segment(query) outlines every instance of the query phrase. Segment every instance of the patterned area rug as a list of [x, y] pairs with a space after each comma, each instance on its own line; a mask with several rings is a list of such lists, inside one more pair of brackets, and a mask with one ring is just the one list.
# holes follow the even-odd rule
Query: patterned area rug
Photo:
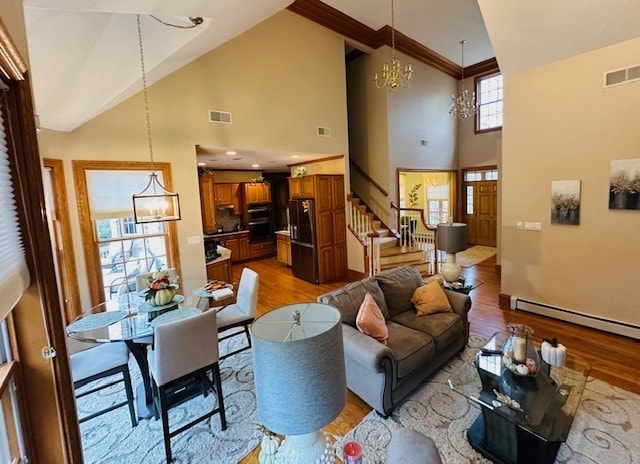
[[497, 249], [494, 247], [476, 245], [456, 254], [456, 263], [463, 267], [469, 267], [479, 263], [497, 254]]
[[[443, 463], [447, 464], [470, 463], [490, 463], [471, 448], [466, 437], [466, 431], [480, 413], [479, 408], [461, 395], [451, 390], [447, 383], [448, 378], [465, 363], [471, 363], [476, 353], [487, 342], [483, 337], [471, 336], [468, 348], [455, 358], [395, 409], [389, 418], [383, 419], [373, 411], [359, 424], [337, 443], [337, 447], [346, 441], [355, 439], [364, 445], [364, 464], [381, 464], [385, 462], [386, 451], [393, 430], [404, 427], [410, 427], [432, 438], [438, 447]], [[556, 464], [573, 463], [640, 463], [640, 396], [612, 386], [606, 382], [589, 378], [566, 443], [562, 443], [556, 459]]]
[[[219, 463], [236, 463], [258, 445], [261, 435], [252, 425], [257, 421], [253, 377], [251, 349], [225, 359], [220, 365], [227, 423], [227, 430], [221, 431], [219, 414], [214, 416], [171, 439], [174, 463], [184, 464]], [[85, 464], [127, 463], [136, 464], [156, 464], [165, 463], [164, 445], [161, 420], [141, 420], [135, 428], [131, 426], [128, 408], [122, 407], [86, 422], [80, 425]], [[103, 407], [126, 399], [123, 383], [79, 399], [77, 403], [80, 418]], [[212, 409], [216, 404], [215, 394], [210, 394], [205, 398], [200, 396], [170, 409], [169, 415], [171, 430], [175, 429], [195, 417], [192, 413]], [[246, 338], [238, 336], [221, 343], [221, 355], [231, 348], [246, 343]], [[140, 383], [140, 373], [136, 362], [132, 358], [129, 364], [134, 386]]]

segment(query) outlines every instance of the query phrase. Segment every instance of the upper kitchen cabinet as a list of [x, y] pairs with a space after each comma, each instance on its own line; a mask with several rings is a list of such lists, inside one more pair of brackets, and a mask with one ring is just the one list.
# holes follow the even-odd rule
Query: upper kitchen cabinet
[[199, 185], [201, 205], [201, 211], [203, 226], [203, 233], [208, 234], [215, 233], [217, 228], [216, 217], [216, 210], [214, 201], [215, 197], [215, 185], [213, 176], [207, 175], [201, 175], [199, 178]]
[[289, 178], [289, 184], [290, 196], [292, 199], [305, 198], [315, 198], [314, 177], [312, 176], [306, 176], [299, 178]]
[[244, 183], [244, 196], [246, 204], [265, 203], [271, 203], [270, 184], [266, 182], [262, 183]]
[[233, 206], [233, 214], [237, 215], [242, 214], [243, 211], [241, 197], [242, 197], [239, 183], [215, 183], [215, 203], [217, 208]]
[[224, 206], [233, 204], [232, 184], [226, 183], [218, 183], [214, 185], [215, 197], [215, 202], [216, 206]]

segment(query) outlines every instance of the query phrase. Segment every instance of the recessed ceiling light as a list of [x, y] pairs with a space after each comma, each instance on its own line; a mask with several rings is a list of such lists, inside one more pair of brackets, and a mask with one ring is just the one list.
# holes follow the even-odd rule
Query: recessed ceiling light
[[206, 163], [204, 162], [198, 162], [197, 165], [200, 166], [206, 166]]
[[258, 168], [259, 166], [259, 164], [252, 164], [253, 169], [254, 168]]
[[300, 158], [299, 157], [299, 155], [291, 155], [291, 158], [296, 159]]
[[237, 154], [236, 151], [227, 151], [226, 154], [229, 155], [235, 155]]

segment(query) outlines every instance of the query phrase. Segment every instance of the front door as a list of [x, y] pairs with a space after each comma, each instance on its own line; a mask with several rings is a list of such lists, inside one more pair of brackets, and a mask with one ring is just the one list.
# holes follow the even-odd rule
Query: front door
[[491, 246], [495, 247], [497, 242], [496, 238], [497, 232], [497, 171], [492, 170], [488, 171], [480, 171], [466, 172], [464, 177], [463, 192], [463, 201], [464, 221], [467, 225], [467, 240], [468, 244]]

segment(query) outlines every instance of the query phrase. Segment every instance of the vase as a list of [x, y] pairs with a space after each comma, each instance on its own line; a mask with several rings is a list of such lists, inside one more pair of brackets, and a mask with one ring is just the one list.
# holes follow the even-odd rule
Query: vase
[[536, 376], [539, 366], [539, 356], [532, 339], [533, 329], [527, 325], [521, 324], [508, 324], [509, 336], [503, 346], [503, 363], [505, 367], [515, 374], [521, 376]]

